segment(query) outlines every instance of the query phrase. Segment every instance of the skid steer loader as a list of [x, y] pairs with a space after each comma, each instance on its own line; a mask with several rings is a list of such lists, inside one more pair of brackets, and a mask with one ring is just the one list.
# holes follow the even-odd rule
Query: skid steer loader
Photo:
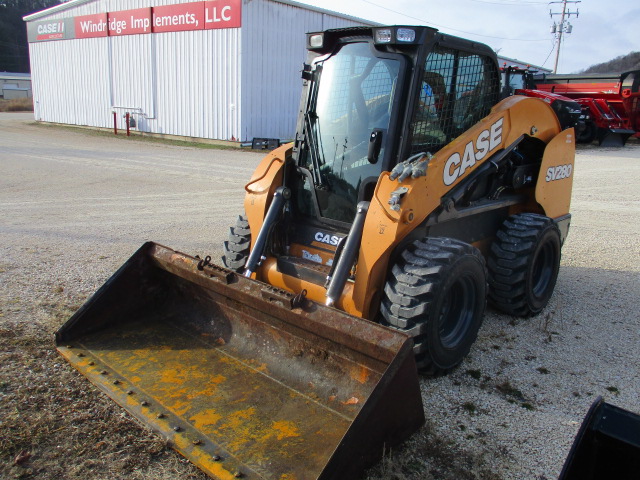
[[558, 273], [561, 247], [568, 232], [574, 157], [574, 131], [562, 129], [552, 109], [539, 99], [514, 96], [499, 102], [500, 82], [496, 56], [489, 47], [422, 27], [395, 26], [339, 29], [307, 34], [309, 59], [302, 72], [304, 85], [295, 141], [274, 150], [262, 160], [246, 187], [244, 209], [224, 246], [223, 266], [148, 242], [57, 332], [57, 349], [90, 380], [145, 424], [164, 435], [177, 449], [215, 479], [351, 479], [419, 428], [424, 421], [417, 371], [432, 375], [444, 374], [461, 363], [478, 334], [487, 301], [509, 314], [527, 316], [541, 312], [551, 297]]

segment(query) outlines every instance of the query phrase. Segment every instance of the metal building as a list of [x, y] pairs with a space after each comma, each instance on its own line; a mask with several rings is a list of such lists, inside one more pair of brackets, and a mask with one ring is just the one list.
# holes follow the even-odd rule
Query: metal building
[[26, 98], [32, 96], [31, 81], [31, 76], [27, 73], [22, 73], [0, 72], [0, 98], [7, 100], [19, 98]]
[[42, 121], [109, 128], [114, 126], [114, 113], [119, 129], [124, 127], [124, 116], [128, 111], [135, 122], [135, 129], [146, 132], [234, 141], [248, 141], [256, 137], [287, 139], [293, 137], [301, 87], [300, 70], [306, 57], [305, 32], [374, 23], [286, 0], [216, 0], [210, 1], [156, 0], [73, 0], [26, 17], [32, 74], [35, 119]]

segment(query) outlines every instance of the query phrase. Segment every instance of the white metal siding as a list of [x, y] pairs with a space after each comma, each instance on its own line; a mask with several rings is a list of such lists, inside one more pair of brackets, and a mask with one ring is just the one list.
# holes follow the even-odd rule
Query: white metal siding
[[238, 139], [240, 132], [240, 122], [238, 106], [240, 102], [239, 61], [240, 29], [227, 29], [190, 32], [180, 32], [149, 35], [155, 37], [158, 63], [158, 71], [163, 73], [158, 77], [158, 108], [155, 132], [227, 140]]
[[110, 114], [109, 61], [106, 39], [65, 40], [64, 48], [60, 48], [59, 42], [42, 42], [30, 44], [30, 50], [34, 104], [34, 115], [37, 120], [82, 125], [105, 127], [113, 124]]
[[242, 66], [242, 139], [249, 140], [255, 137], [290, 139], [294, 137], [302, 85], [301, 74], [302, 66], [307, 57], [306, 48], [306, 33], [325, 29], [363, 25], [350, 20], [295, 6], [262, 0], [250, 0], [243, 5], [243, 17], [242, 40], [243, 47]]
[[[124, 127], [123, 115], [127, 108], [137, 112], [134, 117], [140, 130], [157, 133], [228, 140], [249, 140], [255, 137], [291, 138], [294, 133], [301, 88], [300, 70], [306, 57], [305, 32], [356, 25], [355, 21], [292, 5], [264, 0], [243, 0], [242, 25], [240, 29], [207, 30], [40, 42], [30, 44], [35, 112], [35, 118], [45, 121], [103, 127], [113, 127], [113, 106], [117, 107], [119, 129]], [[41, 21], [154, 6], [188, 3], [194, 0], [97, 0], [35, 19]]]
[[[101, 38], [39, 42], [30, 44], [31, 59], [34, 80], [35, 118], [45, 121], [103, 127], [113, 126], [113, 106], [118, 116], [118, 127], [124, 129], [123, 115], [129, 110], [143, 114], [134, 113], [138, 130], [157, 133], [228, 140], [238, 139], [240, 135], [240, 29], [225, 29], [107, 37]], [[186, 3], [173, 0], [97, 0], [67, 11], [55, 13], [45, 19], [53, 19], [152, 6]], [[55, 76], [48, 71], [53, 68], [56, 72]]]

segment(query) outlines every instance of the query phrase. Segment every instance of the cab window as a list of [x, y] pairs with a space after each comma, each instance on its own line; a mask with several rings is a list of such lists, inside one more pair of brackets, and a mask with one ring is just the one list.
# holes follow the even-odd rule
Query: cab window
[[498, 74], [495, 64], [487, 57], [472, 53], [437, 46], [427, 57], [419, 97], [414, 109], [411, 127], [412, 135], [410, 153], [429, 152], [434, 153], [488, 114], [492, 106], [498, 101]]

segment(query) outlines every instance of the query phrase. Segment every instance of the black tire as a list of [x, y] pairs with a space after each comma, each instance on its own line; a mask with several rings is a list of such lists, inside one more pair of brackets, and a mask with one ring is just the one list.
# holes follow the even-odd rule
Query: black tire
[[478, 334], [486, 305], [487, 277], [484, 258], [475, 247], [455, 239], [434, 237], [412, 243], [402, 253], [390, 272], [384, 291], [380, 309], [383, 324], [406, 332], [414, 338], [414, 352], [418, 369], [422, 373], [433, 376], [444, 374], [460, 364], [469, 351]]
[[224, 242], [223, 246], [224, 254], [222, 257], [223, 264], [228, 268], [239, 272], [243, 271], [249, 255], [251, 240], [249, 224], [245, 216], [239, 216], [234, 227], [231, 227], [229, 231], [229, 240]]
[[584, 128], [577, 136], [576, 141], [579, 143], [585, 143], [590, 144], [595, 140], [597, 133], [598, 129], [594, 122], [587, 122]]
[[559, 230], [552, 219], [541, 215], [526, 213], [512, 216], [504, 222], [495, 239], [488, 262], [489, 276], [489, 299], [492, 305], [508, 314], [527, 317], [539, 313], [548, 303], [553, 293], [558, 274], [561, 254], [561, 240]]

